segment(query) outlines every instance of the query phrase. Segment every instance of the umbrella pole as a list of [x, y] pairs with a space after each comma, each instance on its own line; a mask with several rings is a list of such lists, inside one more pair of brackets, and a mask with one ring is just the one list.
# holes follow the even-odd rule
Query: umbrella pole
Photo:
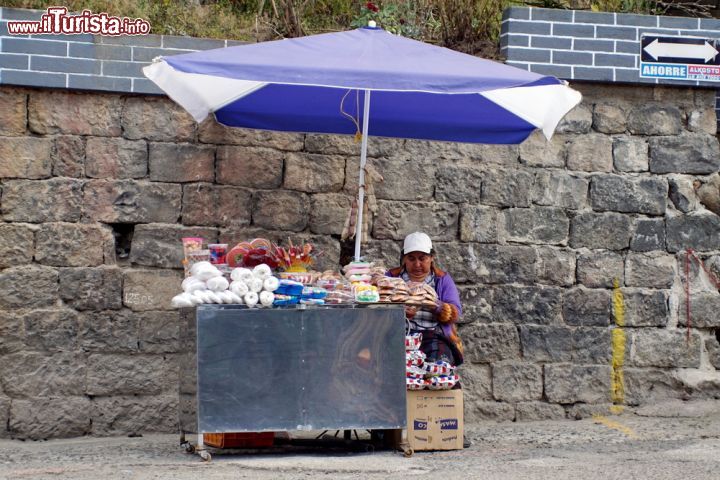
[[358, 206], [358, 212], [355, 236], [355, 246], [354, 257], [355, 261], [359, 261], [360, 257], [361, 239], [363, 219], [365, 184], [365, 169], [367, 154], [368, 128], [369, 122], [370, 96], [370, 90], [365, 90], [363, 121], [363, 132], [361, 144], [361, 153], [359, 179]]

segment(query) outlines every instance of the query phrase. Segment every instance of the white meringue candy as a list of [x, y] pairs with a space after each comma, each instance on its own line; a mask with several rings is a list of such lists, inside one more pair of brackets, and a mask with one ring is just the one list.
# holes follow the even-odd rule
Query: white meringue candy
[[213, 291], [217, 292], [226, 291], [229, 285], [229, 281], [222, 276], [218, 277], [214, 277], [207, 280], [206, 285], [207, 283], [207, 288]]
[[242, 281], [246, 283], [252, 278], [253, 278], [253, 274], [251, 270], [246, 268], [235, 268], [231, 273], [231, 280], [237, 280]]
[[197, 290], [192, 293], [196, 305], [208, 303], [207, 299], [204, 293], [206, 291], [204, 290]]
[[171, 306], [174, 308], [181, 308], [190, 307], [194, 306], [194, 302], [186, 297], [187, 293], [182, 293], [184, 294], [179, 294], [174, 297], [171, 301]]
[[227, 290], [223, 290], [225, 291], [216, 292], [216, 293], [222, 300], [224, 304], [230, 304], [234, 303], [234, 301], [233, 296], [231, 292]]
[[214, 266], [208, 261], [201, 261], [192, 265], [190, 269], [190, 273], [191, 275], [195, 275], [199, 269], [202, 269]]
[[265, 279], [263, 283], [263, 288], [264, 290], [269, 292], [273, 292], [278, 289], [279, 285], [279, 279], [275, 277], [271, 276]]
[[192, 276], [185, 279], [182, 283], [182, 287], [185, 292], [192, 292], [196, 290], [201, 290], [206, 288], [205, 282], [196, 277]]
[[262, 305], [266, 307], [268, 307], [272, 305], [274, 301], [274, 295], [272, 292], [268, 291], [264, 291], [259, 294], [259, 300]]
[[248, 282], [247, 283], [248, 287], [251, 292], [259, 293], [263, 288], [263, 281], [258, 278], [254, 277]]
[[229, 287], [231, 291], [240, 297], [244, 297], [249, 291], [248, 285], [239, 280], [232, 282]]
[[210, 266], [203, 267], [197, 270], [197, 272], [193, 275], [201, 280], [206, 281], [211, 278], [215, 277], [222, 276], [222, 273], [213, 265], [208, 265]]
[[210, 299], [210, 303], [219, 304], [223, 303], [223, 299], [220, 296], [218, 292], [210, 291], [212, 290], [207, 290], [206, 296], [207, 295]]
[[263, 280], [270, 276], [272, 272], [270, 268], [267, 264], [260, 264], [256, 266], [255, 266], [253, 270], [253, 274], [254, 276]]
[[249, 291], [244, 297], [244, 303], [249, 306], [247, 307], [252, 307], [256, 305], [258, 303], [259, 297], [258, 299], [258, 294], [255, 292]]
[[243, 298], [235, 293], [231, 291], [227, 291], [227, 292], [230, 296], [232, 301], [229, 303], [236, 304], [243, 304]]

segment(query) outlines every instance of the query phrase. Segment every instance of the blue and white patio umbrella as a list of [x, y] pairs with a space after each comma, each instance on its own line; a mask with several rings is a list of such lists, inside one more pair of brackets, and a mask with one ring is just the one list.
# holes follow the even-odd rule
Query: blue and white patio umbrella
[[373, 136], [490, 144], [519, 144], [538, 128], [549, 139], [562, 118], [581, 101], [581, 94], [557, 78], [533, 73], [510, 66], [391, 34], [379, 28], [367, 27], [361, 29], [231, 47], [164, 57], [143, 69], [145, 75], [200, 122], [213, 112], [219, 123], [229, 126], [279, 131], [336, 134], [356, 134], [362, 124], [359, 206], [356, 228], [355, 258], [359, 258], [364, 196], [364, 174], [368, 136]]

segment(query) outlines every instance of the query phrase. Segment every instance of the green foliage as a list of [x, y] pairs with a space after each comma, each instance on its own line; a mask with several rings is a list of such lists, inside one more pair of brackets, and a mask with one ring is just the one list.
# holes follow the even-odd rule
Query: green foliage
[[[365, 26], [369, 20], [375, 20], [379, 26], [393, 33], [445, 46], [470, 53], [492, 57], [496, 55], [503, 10], [509, 6], [531, 6], [547, 8], [569, 8], [570, 0], [379, 0], [372, 2], [361, 0], [63, 0], [2, 0], [1, 5], [9, 7], [43, 9], [60, 4], [72, 11], [88, 9], [94, 12], [149, 20], [154, 34], [183, 35], [212, 38], [222, 38], [257, 41], [305, 35]], [[624, 12], [656, 15], [668, 13], [706, 16], [707, 12], [697, 10], [696, 5], [702, 2], [679, 2], [675, 0], [592, 0], [592, 11]]]

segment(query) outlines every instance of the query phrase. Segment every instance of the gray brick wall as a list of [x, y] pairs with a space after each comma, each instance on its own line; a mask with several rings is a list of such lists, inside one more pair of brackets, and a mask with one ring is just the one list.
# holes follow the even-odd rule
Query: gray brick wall
[[161, 94], [160, 90], [142, 75], [141, 69], [158, 56], [186, 53], [241, 44], [237, 41], [207, 39], [158, 35], [111, 37], [80, 34], [76, 35], [9, 35], [7, 25], [8, 20], [38, 20], [44, 11], [0, 7], [0, 84], [132, 93]]
[[[712, 82], [683, 81], [643, 78], [639, 77], [640, 53], [640, 40], [643, 34], [655, 34], [671, 36], [692, 36], [710, 38], [720, 38], [720, 19], [674, 17], [525, 7], [511, 7], [504, 11], [501, 33], [501, 51], [508, 64], [542, 74], [556, 76], [567, 80], [640, 84], [656, 84], [697, 86], [718, 88], [720, 84]], [[720, 119], [720, 91], [717, 95], [716, 112]]]
[[[533, 71], [541, 71], [569, 80], [606, 81], [626, 83], [655, 83], [679, 84], [658, 79], [640, 78], [638, 74], [641, 35], [648, 33], [671, 36], [695, 36], [720, 39], [720, 21], [715, 19], [686, 18], [524, 7], [511, 7], [504, 12], [501, 34], [501, 51], [509, 64]], [[691, 86], [706, 86], [716, 88], [718, 84], [712, 82], [684, 81], [679, 83]]]

